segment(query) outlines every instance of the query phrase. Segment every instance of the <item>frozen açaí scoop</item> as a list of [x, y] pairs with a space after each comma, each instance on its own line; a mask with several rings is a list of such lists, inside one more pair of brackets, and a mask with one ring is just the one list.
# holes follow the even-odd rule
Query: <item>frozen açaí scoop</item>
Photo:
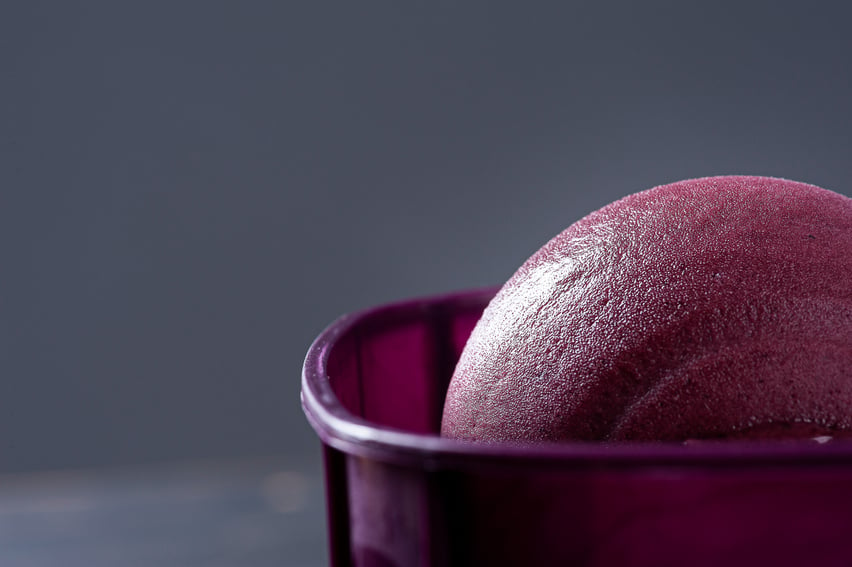
[[444, 405], [442, 435], [453, 438], [492, 441], [629, 440], [678, 440], [727, 437], [805, 437], [846, 434], [852, 429], [852, 199], [811, 185], [775, 178], [730, 176], [687, 180], [630, 195], [581, 219], [542, 247], [510, 279], [491, 302], [471, 336], [455, 370]]

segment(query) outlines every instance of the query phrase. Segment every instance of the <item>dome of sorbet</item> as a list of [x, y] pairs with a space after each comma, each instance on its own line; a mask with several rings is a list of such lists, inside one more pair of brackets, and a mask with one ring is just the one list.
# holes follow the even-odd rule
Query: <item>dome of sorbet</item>
[[852, 429], [852, 199], [811, 185], [775, 178], [733, 176], [688, 180], [636, 193], [590, 214], [555, 237], [531, 257], [495, 296], [472, 334], [454, 372], [444, 407], [442, 434], [453, 438], [492, 441], [628, 440], [674, 440], [736, 436], [771, 437], [829, 435]]

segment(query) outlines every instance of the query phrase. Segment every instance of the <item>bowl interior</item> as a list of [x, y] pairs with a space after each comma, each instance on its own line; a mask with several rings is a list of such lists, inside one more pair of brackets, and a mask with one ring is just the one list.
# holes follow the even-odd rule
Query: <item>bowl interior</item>
[[446, 301], [414, 302], [381, 309], [362, 319], [339, 336], [328, 353], [326, 366], [329, 384], [340, 403], [349, 413], [372, 424], [419, 434], [439, 434], [445, 395], [454, 367], [471, 332], [493, 292], [487, 291], [455, 298], [451, 303]]

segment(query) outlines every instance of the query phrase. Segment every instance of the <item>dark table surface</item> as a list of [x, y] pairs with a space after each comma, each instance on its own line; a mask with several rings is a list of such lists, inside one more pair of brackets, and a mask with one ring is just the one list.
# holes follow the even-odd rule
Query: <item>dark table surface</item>
[[246, 566], [327, 566], [324, 502], [321, 465], [318, 454], [213, 462], [172, 463], [105, 469], [58, 471], [0, 475], [0, 565], [34, 567], [59, 565], [69, 567], [132, 566]]

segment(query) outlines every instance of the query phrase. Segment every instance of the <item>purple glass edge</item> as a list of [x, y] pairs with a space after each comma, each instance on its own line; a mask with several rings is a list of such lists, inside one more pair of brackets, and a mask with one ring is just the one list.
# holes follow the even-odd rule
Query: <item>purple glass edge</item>
[[330, 323], [317, 337], [308, 349], [302, 371], [302, 407], [310, 424], [322, 442], [346, 453], [396, 462], [419, 463], [437, 468], [441, 466], [474, 466], [484, 464], [526, 465], [532, 463], [579, 466], [622, 466], [629, 467], [668, 465], [725, 467], [836, 464], [852, 464], [852, 440], [837, 440], [824, 444], [808, 441], [749, 441], [733, 440], [687, 445], [676, 443], [630, 443], [608, 444], [591, 442], [532, 444], [486, 444], [447, 439], [439, 436], [412, 433], [373, 424], [352, 414], [342, 406], [332, 391], [326, 371], [329, 352], [339, 338], [356, 325], [379, 320], [382, 316], [393, 315], [401, 316], [428, 307], [440, 306], [444, 308], [488, 301], [498, 288], [489, 287], [431, 296], [419, 297], [380, 305], [344, 315]]

